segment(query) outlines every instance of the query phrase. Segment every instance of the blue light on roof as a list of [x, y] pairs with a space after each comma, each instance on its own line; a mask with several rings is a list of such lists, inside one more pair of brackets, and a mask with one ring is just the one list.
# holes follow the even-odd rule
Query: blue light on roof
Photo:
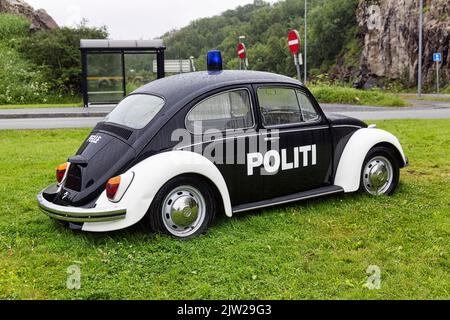
[[222, 59], [221, 52], [218, 50], [213, 50], [208, 52], [207, 61], [207, 65], [208, 71], [221, 71], [223, 70], [222, 63]]

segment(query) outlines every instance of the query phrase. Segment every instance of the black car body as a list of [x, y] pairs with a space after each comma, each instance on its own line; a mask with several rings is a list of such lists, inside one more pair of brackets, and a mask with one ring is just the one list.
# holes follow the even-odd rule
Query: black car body
[[[369, 128], [363, 121], [336, 114], [325, 114], [309, 90], [299, 82], [291, 78], [270, 73], [246, 71], [223, 71], [219, 72], [199, 72], [179, 75], [157, 80], [132, 93], [102, 122], [98, 123], [76, 154], [68, 160], [69, 166], [61, 183], [42, 192], [38, 197], [41, 208], [54, 219], [68, 221], [86, 231], [106, 231], [125, 228], [147, 216], [154, 228], [182, 238], [191, 236], [203, 231], [203, 224], [209, 224], [208, 210], [215, 212], [222, 208], [229, 217], [234, 213], [326, 194], [356, 191], [364, 186], [364, 169], [368, 180], [366, 191], [373, 194], [391, 194], [398, 181], [398, 169], [406, 165], [407, 161], [397, 139], [383, 130]], [[201, 156], [214, 165], [216, 178], [212, 179], [197, 166], [179, 165], [167, 163], [166, 167], [150, 163], [155, 156], [162, 158], [176, 152], [178, 158], [183, 157], [187, 151]], [[131, 171], [133, 176], [120, 201], [108, 201], [105, 196], [105, 186], [112, 177], [120, 176]], [[163, 208], [164, 196], [161, 192], [169, 193], [166, 184], [174, 189], [180, 176], [184, 183], [192, 186], [195, 192], [172, 199], [178, 206]], [[200, 227], [186, 235], [172, 231], [187, 226], [175, 224], [171, 213], [197, 216], [196, 210], [205, 211], [201, 220], [190, 221]], [[136, 105], [148, 103], [157, 106], [147, 124], [144, 107], [140, 107], [141, 116], [128, 112], [133, 98]], [[135, 181], [143, 175], [139, 170], [144, 170], [150, 179], [149, 183], [155, 191], [139, 200], [138, 190], [146, 187], [144, 182]], [[375, 148], [373, 167], [378, 166], [376, 170], [364, 167], [373, 159], [366, 159]], [[129, 203], [142, 201], [139, 213], [132, 212]], [[140, 184], [132, 196], [127, 194], [135, 183]], [[374, 180], [390, 185], [375, 186]], [[215, 206], [207, 205], [214, 200]]]

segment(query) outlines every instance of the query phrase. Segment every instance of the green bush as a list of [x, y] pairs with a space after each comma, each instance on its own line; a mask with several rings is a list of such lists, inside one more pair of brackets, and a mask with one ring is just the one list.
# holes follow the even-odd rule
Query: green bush
[[327, 85], [321, 84], [322, 85], [311, 86], [310, 88], [313, 94], [320, 103], [333, 103], [346, 104], [361, 105], [384, 106], [393, 106], [400, 107], [408, 105], [404, 100], [397, 96], [389, 93], [386, 93], [378, 89], [366, 90], [360, 90], [348, 87]]
[[26, 103], [33, 102], [42, 103], [48, 101], [49, 85], [45, 80], [44, 75], [35, 66], [24, 59], [13, 47], [27, 37], [29, 30], [30, 23], [24, 18], [7, 14], [0, 14], [0, 104], [21, 103]]
[[30, 25], [27, 19], [22, 17], [8, 14], [0, 14], [0, 42], [4, 43], [10, 40], [17, 38], [26, 37], [29, 31]]
[[65, 27], [47, 31], [47, 30], [38, 31], [22, 41], [19, 46], [19, 50], [25, 58], [37, 65], [43, 73], [46, 80], [50, 85], [51, 90], [65, 94], [73, 95], [81, 92], [81, 58], [79, 49], [80, 39], [103, 39], [107, 37], [107, 32], [105, 27], [99, 28], [93, 28], [87, 27], [84, 23], [76, 28], [69, 28]]
[[34, 66], [22, 58], [17, 52], [12, 49], [0, 44], [0, 53], [2, 57], [0, 60], [0, 104], [23, 103], [43, 103], [48, 102], [49, 89], [50, 85], [46, 82], [42, 73]]

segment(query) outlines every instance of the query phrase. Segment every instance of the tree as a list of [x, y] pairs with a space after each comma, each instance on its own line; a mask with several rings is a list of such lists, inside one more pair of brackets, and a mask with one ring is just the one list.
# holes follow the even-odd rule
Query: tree
[[309, 16], [310, 26], [310, 54], [317, 62], [313, 63], [313, 67], [322, 67], [326, 68], [335, 63], [336, 58], [344, 46], [350, 34], [353, 34], [354, 28], [357, 24], [356, 15], [358, 0], [335, 0], [331, 1], [325, 0], [320, 0], [316, 6], [312, 8]]
[[83, 21], [78, 27], [74, 28], [65, 27], [46, 31], [42, 30], [32, 34], [30, 37], [23, 39], [19, 46], [19, 51], [29, 60], [38, 66], [46, 76], [47, 80], [51, 85], [53, 90], [63, 93], [75, 92], [77, 93], [81, 92], [81, 63], [79, 47], [81, 39], [102, 39], [106, 38], [108, 34], [105, 27], [97, 28], [86, 27], [86, 21]]
[[[237, 59], [236, 48], [239, 35], [245, 35], [251, 69], [265, 71], [270, 71], [294, 76], [296, 72], [287, 44], [287, 36], [288, 30], [294, 28], [299, 30], [304, 35], [304, 0], [285, 0], [271, 5], [263, 1], [256, 1], [252, 4], [241, 6], [233, 10], [229, 10], [218, 16], [194, 21], [188, 26], [177, 31], [173, 31], [164, 35], [167, 48], [166, 57], [170, 59], [185, 58], [193, 56], [199, 59], [197, 64], [201, 69], [207, 67], [204, 62], [207, 50], [216, 49], [222, 50], [224, 61], [226, 68], [237, 68], [239, 64]], [[313, 68], [327, 68], [335, 62], [336, 58], [342, 50], [357, 26], [356, 13], [357, 0], [308, 0], [311, 9], [310, 14], [310, 31], [308, 37], [310, 41], [309, 58], [309, 65]]]

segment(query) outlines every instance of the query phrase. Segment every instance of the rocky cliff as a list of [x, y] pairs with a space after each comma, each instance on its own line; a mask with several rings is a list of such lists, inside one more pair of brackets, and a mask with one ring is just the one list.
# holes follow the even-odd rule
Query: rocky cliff
[[59, 27], [52, 17], [48, 15], [46, 11], [42, 9], [36, 10], [24, 1], [22, 0], [0, 0], [0, 13], [7, 13], [20, 15], [26, 17], [31, 23], [31, 29], [51, 29]]
[[[363, 47], [361, 59], [361, 69], [359, 85], [369, 87], [386, 79], [390, 80], [394, 79], [410, 85], [416, 84], [418, 71], [419, 5], [419, 0], [360, 0], [357, 15]], [[450, 0], [424, 0], [424, 31], [423, 72], [424, 82], [430, 85], [435, 84], [436, 72], [432, 57], [434, 52], [441, 52], [443, 60], [441, 66], [441, 83], [450, 84], [450, 59], [449, 55], [450, 35]]]

